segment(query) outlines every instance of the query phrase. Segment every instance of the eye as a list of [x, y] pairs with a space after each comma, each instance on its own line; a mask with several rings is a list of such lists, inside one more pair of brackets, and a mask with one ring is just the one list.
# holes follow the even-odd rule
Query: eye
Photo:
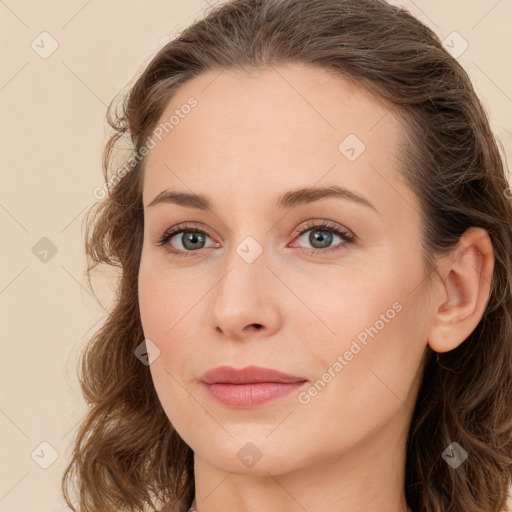
[[[206, 238], [210, 238], [208, 234], [203, 230], [190, 225], [186, 226], [177, 225], [164, 233], [164, 234], [155, 244], [160, 246], [169, 245], [169, 252], [187, 256], [191, 253], [204, 248]], [[173, 244], [178, 243], [178, 248]], [[215, 246], [220, 246], [216, 242]]]
[[[350, 234], [348, 231], [338, 227], [326, 221], [319, 222], [317, 221], [312, 221], [305, 226], [297, 231], [302, 239], [312, 245], [312, 249], [308, 250], [312, 254], [319, 252], [329, 252], [341, 249], [355, 242], [355, 236]], [[334, 246], [331, 245], [335, 237], [341, 238], [341, 242]], [[304, 235], [309, 232], [308, 236]]]
[[[309, 223], [296, 231], [299, 235], [299, 239], [304, 238], [301, 242], [308, 241], [312, 246], [312, 248], [304, 248], [311, 254], [319, 252], [325, 253], [345, 248], [347, 245], [355, 242], [355, 236], [349, 233], [348, 231], [326, 221], [310, 221]], [[164, 233], [162, 237], [156, 243], [157, 246], [168, 246], [168, 252], [181, 256], [191, 256], [195, 252], [208, 247], [205, 247], [206, 238], [211, 238], [206, 231], [193, 225], [177, 225]], [[336, 245], [332, 246], [333, 241], [336, 236], [342, 241]], [[210, 247], [219, 247], [220, 243], [214, 242]], [[309, 237], [304, 236], [310, 231]]]

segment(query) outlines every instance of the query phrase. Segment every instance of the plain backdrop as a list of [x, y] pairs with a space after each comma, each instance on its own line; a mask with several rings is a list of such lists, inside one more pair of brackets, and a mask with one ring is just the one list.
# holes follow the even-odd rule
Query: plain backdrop
[[[0, 87], [2, 174], [0, 193], [0, 217], [2, 233], [0, 295], [2, 331], [0, 411], [0, 512], [59, 512], [68, 510], [61, 496], [60, 481], [76, 428], [86, 411], [76, 377], [76, 360], [86, 341], [101, 324], [111, 303], [115, 281], [106, 271], [95, 281], [99, 302], [90, 293], [84, 281], [85, 257], [81, 221], [88, 208], [96, 201], [92, 191], [103, 184], [101, 154], [108, 132], [105, 117], [106, 107], [114, 95], [149, 62], [154, 54], [172, 35], [199, 17], [210, 4], [203, 0], [90, 0], [40, 1], [0, 0], [0, 27], [1, 49]], [[507, 161], [511, 163], [512, 133], [512, 29], [512, 0], [408, 0], [391, 2], [404, 6], [428, 25], [457, 52], [491, 118], [493, 129], [506, 148]]]

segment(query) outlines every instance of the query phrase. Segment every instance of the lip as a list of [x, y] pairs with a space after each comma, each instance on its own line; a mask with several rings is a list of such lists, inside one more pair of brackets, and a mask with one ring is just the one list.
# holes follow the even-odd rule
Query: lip
[[238, 384], [267, 383], [295, 383], [307, 380], [303, 377], [290, 375], [279, 371], [268, 368], [251, 365], [239, 370], [229, 366], [220, 366], [208, 371], [201, 376], [199, 380], [207, 384], [217, 384], [221, 383]]
[[300, 388], [308, 381], [303, 377], [290, 375], [273, 369], [255, 366], [249, 366], [240, 370], [227, 366], [220, 366], [209, 371], [202, 375], [199, 380], [205, 388], [210, 397], [224, 405], [236, 408], [252, 408], [281, 398]]

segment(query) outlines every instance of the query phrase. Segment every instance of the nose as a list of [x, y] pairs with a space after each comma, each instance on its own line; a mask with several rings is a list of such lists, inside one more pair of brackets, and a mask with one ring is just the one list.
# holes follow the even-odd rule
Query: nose
[[279, 306], [279, 283], [274, 274], [267, 266], [267, 261], [263, 253], [254, 261], [247, 263], [234, 249], [226, 261], [226, 270], [212, 291], [212, 303], [210, 311], [209, 323], [211, 327], [224, 337], [238, 341], [256, 336], [261, 337], [269, 337], [278, 330], [281, 322], [281, 310]]

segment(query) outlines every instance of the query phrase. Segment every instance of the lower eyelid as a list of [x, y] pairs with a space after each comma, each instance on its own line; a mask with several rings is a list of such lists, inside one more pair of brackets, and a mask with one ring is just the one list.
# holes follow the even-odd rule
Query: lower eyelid
[[[340, 241], [331, 246], [324, 248], [305, 247], [299, 246], [296, 248], [302, 249], [308, 252], [313, 253], [327, 253], [341, 249], [349, 245], [353, 242], [352, 238], [347, 234], [346, 236], [333, 232], [333, 234], [339, 237]], [[305, 234], [304, 233], [298, 237], [299, 238]]]

